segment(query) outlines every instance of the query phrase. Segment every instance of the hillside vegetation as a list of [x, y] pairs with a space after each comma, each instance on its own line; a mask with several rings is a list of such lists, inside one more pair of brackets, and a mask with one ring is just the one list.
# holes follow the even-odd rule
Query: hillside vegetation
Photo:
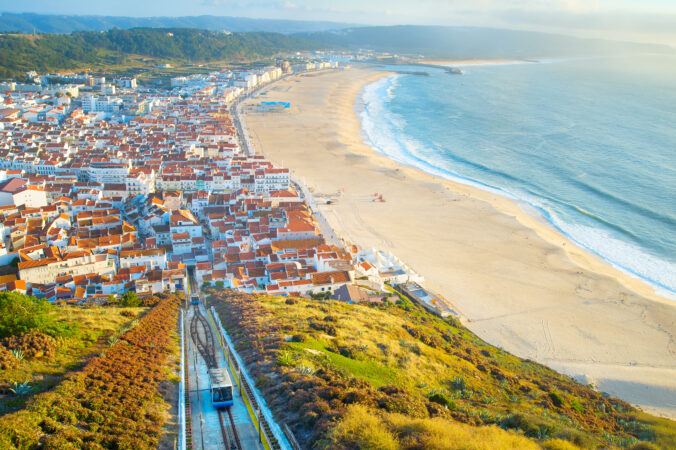
[[15, 293], [0, 293], [0, 415], [23, 407], [26, 401], [40, 392], [50, 389], [60, 382], [62, 375], [82, 365], [86, 358], [108, 346], [108, 341], [137, 318], [147, 308], [56, 306], [46, 301]]
[[214, 305], [261, 390], [278, 418], [288, 423], [303, 446], [322, 448], [548, 448], [552, 449], [585, 448], [626, 448], [640, 444], [644, 448], [676, 448], [676, 423], [642, 413], [625, 402], [607, 396], [539, 364], [523, 360], [487, 344], [454, 320], [442, 320], [403, 299], [384, 305], [353, 305], [330, 301], [244, 295], [233, 291], [212, 292], [209, 302]]
[[164, 426], [169, 417], [167, 401], [175, 402], [168, 376], [176, 371], [174, 360], [179, 351], [176, 335], [179, 301], [177, 296], [162, 295], [154, 298], [157, 304], [141, 317], [133, 320], [116, 336], [112, 336], [98, 354], [90, 359], [82, 370], [69, 372], [54, 389], [33, 396], [22, 410], [0, 416], [0, 449], [22, 448], [73, 449], [77, 448], [144, 449], [157, 448], [164, 432]]
[[248, 32], [262, 31], [280, 33], [292, 33], [340, 29], [352, 26], [351, 24], [331, 22], [266, 19], [205, 15], [199, 16], [165, 17], [138, 17], [83, 15], [51, 15], [28, 13], [11, 13], [5, 12], [0, 15], [0, 32], [49, 33], [70, 33], [74, 31], [105, 31], [115, 28], [125, 29], [142, 27], [165, 28], [188, 28], [205, 29], [213, 31]]
[[62, 69], [74, 69], [101, 66], [112, 66], [126, 64], [132, 55], [139, 55], [157, 59], [184, 62], [235, 61], [271, 57], [278, 53], [315, 49], [320, 47], [319, 43], [307, 39], [280, 34], [263, 32], [227, 34], [203, 30], [180, 28], [137, 28], [128, 30], [115, 29], [105, 32], [75, 32], [69, 35], [57, 34], [43, 34], [39, 35], [5, 34], [0, 35], [0, 77], [24, 77], [25, 72], [32, 70], [42, 73]]

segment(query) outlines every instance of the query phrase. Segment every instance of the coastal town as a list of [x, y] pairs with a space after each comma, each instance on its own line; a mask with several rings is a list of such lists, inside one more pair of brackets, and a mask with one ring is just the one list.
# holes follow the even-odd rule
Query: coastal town
[[[654, 27], [670, 13], [663, 7], [643, 32], [638, 22], [649, 19], [638, 4], [590, 12], [584, 31], [565, 18], [580, 13], [569, 5], [544, 5], [535, 12], [553, 19], [531, 26], [516, 16], [534, 17], [530, 9], [486, 5], [476, 8], [407, 1], [351, 5], [305, 0], [289, 2], [51, 2], [24, 0], [0, 10], [0, 449], [389, 449], [676, 449], [676, 264], [675, 217], [667, 207], [676, 190], [668, 175], [676, 159], [672, 121], [676, 74], [674, 41]], [[632, 16], [632, 31], [610, 23], [623, 14]]]
[[[422, 278], [395, 257], [379, 249], [362, 250], [336, 237], [322, 218], [309, 191], [291, 178], [289, 169], [277, 167], [255, 152], [238, 118], [240, 100], [257, 95], [263, 87], [283, 77], [339, 67], [337, 62], [312, 60], [237, 72], [227, 70], [172, 78], [168, 89], [142, 88], [134, 77], [109, 80], [102, 76], [27, 73], [27, 84], [4, 83], [0, 125], [3, 145], [0, 151], [0, 263], [6, 271], [0, 276], [0, 290], [14, 291], [54, 301], [105, 303], [130, 291], [143, 295], [165, 292], [188, 292], [191, 277], [202, 286], [226, 287], [248, 293], [329, 297], [351, 302], [381, 301], [388, 285], [409, 285], [410, 296], [443, 316], [451, 310], [418, 285]], [[276, 112], [290, 106], [261, 101], [255, 111]]]

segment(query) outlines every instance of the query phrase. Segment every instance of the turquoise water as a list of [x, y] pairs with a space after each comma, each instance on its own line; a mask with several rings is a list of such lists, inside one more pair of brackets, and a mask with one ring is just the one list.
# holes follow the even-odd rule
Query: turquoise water
[[402, 163], [417, 167], [435, 175], [476, 185], [528, 203], [534, 207], [558, 230], [619, 268], [649, 281], [673, 298], [676, 291], [676, 59], [646, 57], [627, 59], [620, 58], [565, 60], [461, 67], [464, 75], [452, 75], [436, 69], [426, 69], [431, 76], [391, 75], [365, 87], [363, 94], [362, 128], [366, 139], [377, 150]]

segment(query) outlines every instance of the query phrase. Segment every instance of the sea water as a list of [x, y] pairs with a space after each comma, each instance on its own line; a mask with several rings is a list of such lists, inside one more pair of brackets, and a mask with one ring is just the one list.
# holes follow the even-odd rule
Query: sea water
[[365, 138], [376, 150], [402, 163], [419, 168], [434, 175], [475, 185], [530, 204], [559, 231], [622, 270], [644, 279], [672, 298], [676, 292], [676, 57], [643, 56], [628, 58], [594, 58], [462, 66], [463, 75], [449, 73], [442, 69], [424, 68], [431, 76], [395, 74], [364, 87], [360, 114]]

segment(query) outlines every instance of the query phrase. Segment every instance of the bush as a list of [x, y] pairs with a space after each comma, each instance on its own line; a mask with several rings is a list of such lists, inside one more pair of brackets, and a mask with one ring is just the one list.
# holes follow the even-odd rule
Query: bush
[[536, 416], [528, 415], [518, 413], [520, 414], [512, 414], [503, 419], [500, 424], [502, 428], [521, 430], [525, 436], [532, 437], [541, 437], [545, 431], [550, 427], [540, 418]]
[[495, 426], [488, 426], [474, 427], [441, 418], [421, 419], [415, 419], [397, 414], [389, 414], [385, 416], [384, 421], [390, 431], [399, 438], [400, 448], [431, 449], [485, 449], [498, 450], [502, 449], [537, 450], [539, 446], [526, 438], [515, 433], [505, 431]]
[[307, 337], [305, 334], [299, 333], [298, 334], [294, 334], [291, 338], [291, 342], [303, 342], [307, 341]]
[[450, 410], [454, 411], [457, 410], [457, 406], [454, 401], [441, 393], [434, 393], [428, 398], [430, 402], [436, 403], [446, 407]]
[[50, 314], [56, 307], [46, 300], [11, 292], [0, 293], [0, 338], [24, 334], [34, 330], [53, 336], [72, 336], [78, 329], [77, 324], [60, 323], [55, 321]]
[[18, 336], [13, 336], [3, 339], [1, 343], [3, 347], [4, 347], [11, 351], [16, 350], [22, 352], [25, 357], [31, 358], [50, 357], [55, 354], [57, 347], [56, 340], [52, 337], [39, 332], [32, 332]]
[[422, 418], [429, 417], [429, 412], [423, 399], [404, 392], [399, 392], [386, 395], [379, 399], [378, 400], [378, 407], [386, 411], [393, 413], [398, 413], [413, 417]]
[[19, 359], [10, 351], [3, 346], [0, 346], [0, 370], [9, 370], [17, 368], [19, 365]]
[[449, 383], [450, 388], [455, 391], [464, 391], [467, 387], [467, 385], [464, 377], [462, 376], [457, 376], [451, 381]]
[[121, 302], [121, 306], [126, 307], [137, 307], [141, 305], [141, 299], [139, 299], [138, 295], [134, 292], [129, 291], [124, 294]]
[[141, 298], [141, 305], [139, 306], [148, 307], [152, 307], [158, 304], [160, 300], [157, 296], [153, 295], [146, 295]]
[[312, 322], [311, 324], [310, 322], [310, 328], [320, 331], [322, 331], [331, 336], [336, 336], [337, 334], [337, 330], [335, 326], [329, 323], [316, 322]]
[[341, 448], [394, 450], [399, 447], [397, 441], [394, 436], [380, 418], [363, 405], [354, 404], [349, 406], [346, 412], [339, 422], [327, 433], [326, 439], [322, 440], [317, 447], [322, 448]]
[[549, 397], [554, 405], [554, 406], [558, 407], [562, 407], [564, 403], [564, 399], [563, 398], [559, 393], [555, 392], [551, 392], [549, 393]]
[[584, 407], [576, 398], [572, 398], [570, 401], [570, 407], [577, 412], [581, 414], [584, 413], [585, 408]]
[[629, 450], [659, 450], [659, 447], [651, 443], [647, 442], [639, 442], [629, 448], [631, 449]]
[[545, 441], [542, 445], [543, 450], [575, 450], [579, 448], [571, 443], [565, 440], [559, 439], [553, 439]]
[[280, 366], [292, 366], [295, 364], [294, 359], [295, 359], [293, 355], [289, 352], [285, 351], [280, 353], [277, 358], [276, 364]]

